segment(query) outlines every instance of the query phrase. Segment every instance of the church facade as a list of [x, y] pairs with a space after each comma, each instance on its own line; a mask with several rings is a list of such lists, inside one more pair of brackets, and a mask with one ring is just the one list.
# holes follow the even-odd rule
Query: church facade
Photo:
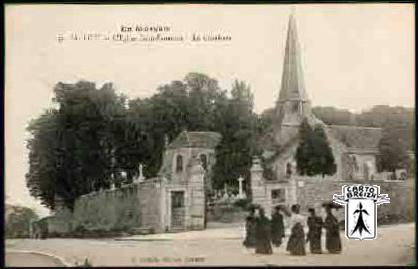
[[312, 112], [310, 100], [306, 90], [301, 62], [301, 53], [298, 41], [297, 30], [295, 18], [292, 14], [289, 19], [281, 85], [279, 96], [275, 107], [272, 131], [262, 138], [264, 167], [268, 168], [273, 174], [272, 180], [263, 178], [261, 160], [257, 159], [254, 162], [251, 181], [253, 202], [266, 206], [266, 212], [271, 212], [272, 207], [278, 205], [284, 205], [288, 206], [299, 201], [302, 197], [297, 197], [297, 184], [295, 178], [301, 176], [297, 175], [295, 155], [299, 140], [298, 135], [300, 125], [305, 118], [311, 127], [319, 125], [324, 129], [336, 163], [336, 173], [331, 176], [326, 176], [320, 180], [368, 182], [377, 179], [376, 158], [378, 151], [377, 147], [381, 136], [381, 129], [355, 126], [341, 126], [327, 125], [316, 117]]

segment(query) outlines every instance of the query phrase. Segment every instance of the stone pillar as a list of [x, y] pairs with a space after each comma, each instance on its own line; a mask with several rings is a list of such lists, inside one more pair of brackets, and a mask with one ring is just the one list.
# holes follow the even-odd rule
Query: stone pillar
[[[186, 227], [189, 227], [194, 230], [199, 230], [204, 229], [205, 221], [205, 202], [204, 183], [204, 179], [205, 171], [200, 162], [196, 157], [192, 161], [192, 166], [190, 169], [190, 178], [188, 190], [190, 202], [190, 208], [186, 208]], [[188, 223], [187, 218], [191, 221]]]
[[298, 184], [298, 180], [301, 180], [296, 177], [292, 177], [294, 178], [290, 179], [289, 190], [289, 201], [286, 203], [288, 203], [290, 207], [291, 205], [299, 203], [298, 194], [297, 196], [298, 191], [297, 188], [299, 187]]
[[253, 164], [250, 171], [251, 171], [251, 181], [252, 199], [252, 203], [255, 204], [262, 206], [265, 210], [267, 214], [269, 210], [269, 207], [267, 203], [267, 197], [266, 188], [264, 180], [262, 173], [263, 173], [263, 169], [261, 166], [261, 160], [257, 157], [253, 159]]
[[167, 197], [168, 193], [167, 188], [167, 181], [165, 177], [160, 177], [160, 187], [161, 185], [160, 192], [160, 230], [164, 232], [168, 232], [169, 228], [169, 224], [168, 219], [169, 214], [167, 206]]

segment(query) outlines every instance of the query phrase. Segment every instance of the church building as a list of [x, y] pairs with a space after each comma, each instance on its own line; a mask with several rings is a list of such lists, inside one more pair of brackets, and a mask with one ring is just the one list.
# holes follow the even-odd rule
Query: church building
[[264, 166], [272, 171], [273, 179], [266, 179], [259, 173], [263, 170], [260, 159], [255, 161], [252, 171], [252, 187], [253, 203], [266, 204], [266, 212], [270, 212], [270, 207], [278, 205], [289, 205], [298, 201], [293, 178], [297, 176], [295, 155], [299, 140], [299, 127], [305, 118], [311, 127], [319, 125], [324, 129], [334, 157], [337, 169], [335, 174], [331, 176], [326, 176], [326, 180], [339, 181], [362, 181], [367, 182], [375, 179], [377, 173], [376, 164], [377, 147], [381, 136], [381, 129], [355, 126], [341, 126], [327, 125], [316, 117], [312, 112], [310, 100], [305, 86], [304, 77], [301, 61], [301, 52], [298, 40], [296, 23], [293, 13], [289, 19], [281, 85], [279, 96], [275, 107], [272, 131], [262, 138]]

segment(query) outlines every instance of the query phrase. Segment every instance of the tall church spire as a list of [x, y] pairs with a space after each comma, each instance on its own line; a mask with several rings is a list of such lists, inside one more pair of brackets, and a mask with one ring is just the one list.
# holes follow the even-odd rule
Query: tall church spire
[[279, 98], [276, 104], [276, 108], [274, 125], [275, 133], [275, 139], [278, 144], [285, 144], [293, 137], [298, 134], [298, 127], [302, 122], [305, 117], [310, 122], [316, 119], [312, 114], [310, 101], [306, 92], [301, 61], [301, 53], [298, 40], [295, 17], [293, 13], [292, 13], [289, 18], [284, 60], [282, 78]]
[[280, 93], [278, 102], [295, 101], [297, 100], [302, 101], [308, 101], [308, 97], [306, 93], [303, 74], [303, 71], [301, 63], [301, 56], [297, 33], [296, 23], [293, 12], [292, 13], [289, 18], [287, 37], [283, 69]]

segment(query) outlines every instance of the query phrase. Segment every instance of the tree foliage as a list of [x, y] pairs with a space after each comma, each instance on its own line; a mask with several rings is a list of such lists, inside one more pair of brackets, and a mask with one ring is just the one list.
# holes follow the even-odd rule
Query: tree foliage
[[[257, 143], [261, 137], [272, 130], [274, 123], [274, 109], [265, 110], [260, 116], [253, 112], [254, 100], [250, 87], [244, 82], [236, 80], [229, 91], [221, 89], [216, 79], [200, 73], [189, 73], [181, 80], [175, 80], [160, 86], [152, 97], [128, 100], [124, 95], [117, 94], [111, 83], [106, 83], [100, 89], [92, 82], [82, 81], [72, 84], [58, 83], [54, 89], [55, 108], [49, 109], [37, 118], [31, 121], [27, 128], [31, 136], [27, 142], [29, 153], [29, 170], [26, 176], [27, 185], [32, 196], [40, 199], [41, 203], [53, 209], [56, 194], [64, 199], [66, 204], [71, 208], [75, 199], [79, 196], [101, 188], [109, 188], [112, 182], [118, 185], [124, 182], [129, 182], [138, 174], [138, 163], [144, 164], [144, 173], [147, 178], [156, 176], [160, 168], [166, 138], [171, 142], [182, 130], [195, 131], [210, 131], [219, 132], [222, 136], [222, 140], [216, 150], [217, 161], [214, 168], [213, 179], [214, 187], [220, 189], [226, 184], [236, 186], [238, 177], [243, 176], [249, 184], [249, 173], [253, 155], [261, 155], [261, 147]], [[314, 108], [314, 113], [325, 122], [329, 124], [352, 124], [376, 127], [386, 127], [396, 123], [401, 126], [398, 133], [388, 127], [380, 144], [380, 149], [383, 157], [380, 162], [382, 169], [392, 169], [390, 163], [396, 163], [397, 168], [403, 166], [405, 148], [412, 149], [414, 139], [412, 134], [414, 130], [412, 110], [397, 107], [377, 106], [370, 110], [357, 114], [333, 108]], [[301, 139], [297, 150], [298, 170], [302, 175], [329, 175], [335, 173], [335, 163], [324, 130], [319, 127], [312, 128], [305, 121], [300, 128]], [[403, 141], [409, 141], [404, 145], [396, 142], [396, 137], [402, 137]], [[126, 172], [126, 177], [122, 176], [122, 172]]]
[[29, 156], [29, 171], [26, 176], [28, 189], [33, 196], [40, 199], [42, 203], [50, 208], [54, 208], [54, 198], [56, 194], [64, 199], [66, 204], [71, 208], [75, 198], [81, 195], [100, 188], [109, 187], [111, 178], [122, 164], [122, 152], [125, 136], [125, 98], [116, 94], [111, 84], [106, 84], [98, 90], [94, 83], [82, 81], [75, 84], [58, 83], [54, 89], [55, 96], [54, 101], [59, 108], [49, 110], [29, 124], [27, 129], [31, 135], [27, 145], [30, 151]]
[[413, 108], [408, 108], [397, 106], [393, 107], [386, 105], [376, 105], [370, 109], [357, 113], [353, 113], [347, 110], [330, 107], [314, 107], [312, 110], [314, 115], [320, 119], [325, 123], [331, 125], [351, 125], [369, 127], [386, 128], [390, 128], [390, 126], [398, 126], [399, 130], [404, 130], [400, 133], [407, 143], [408, 150], [414, 150], [415, 146], [415, 131], [414, 118], [415, 112]]
[[[225, 183], [237, 184], [236, 179], [239, 175], [248, 176], [251, 163], [251, 154], [253, 147], [253, 130], [256, 117], [253, 111], [253, 97], [249, 87], [243, 82], [237, 81], [233, 84], [230, 98], [226, 90], [222, 90], [215, 79], [201, 73], [189, 73], [182, 81], [173, 81], [158, 88], [156, 94], [148, 98], [127, 100], [124, 96], [118, 95], [112, 85], [108, 83], [98, 89], [94, 83], [83, 81], [73, 84], [58, 83], [54, 89], [54, 100], [58, 108], [49, 110], [29, 124], [27, 129], [32, 136], [28, 141], [30, 169], [26, 176], [30, 193], [49, 208], [54, 208], [55, 195], [62, 197], [67, 205], [71, 208], [75, 199], [79, 196], [101, 188], [109, 188], [112, 182], [119, 186], [123, 181], [130, 182], [138, 172], [138, 164], [143, 163], [145, 177], [157, 176], [161, 164], [166, 136], [170, 142], [183, 130], [194, 131], [213, 131], [221, 133], [223, 138], [217, 152], [218, 161], [215, 168], [215, 186], [221, 186]], [[126, 172], [126, 178], [122, 177], [122, 172]]]
[[356, 124], [355, 119], [355, 114], [350, 112], [350, 111], [343, 109], [339, 109], [332, 107], [313, 107], [312, 110], [313, 114], [320, 119], [325, 123], [329, 125], [354, 125]]
[[250, 175], [249, 172], [252, 162], [252, 156], [255, 150], [256, 145], [255, 136], [256, 122], [257, 118], [253, 110], [253, 95], [248, 85], [241, 81], [235, 81], [232, 87], [231, 93], [231, 97], [228, 102], [219, 105], [216, 113], [215, 130], [219, 132], [223, 138], [216, 151], [216, 164], [214, 168], [214, 180], [215, 188], [222, 188], [225, 183], [231, 186], [237, 185], [237, 178], [241, 176], [245, 178], [248, 184]]
[[379, 150], [379, 154], [377, 160], [377, 166], [379, 171], [388, 171], [395, 172], [396, 169], [405, 169], [410, 170], [410, 160], [407, 152], [408, 148], [408, 142], [405, 138], [405, 129], [401, 126], [391, 126], [383, 129], [382, 137], [378, 145]]
[[33, 209], [25, 207], [17, 206], [6, 204], [5, 229], [5, 236], [8, 238], [22, 238], [29, 237], [30, 229], [31, 222], [39, 218], [37, 214], [35, 213]]
[[299, 135], [299, 144], [296, 151], [296, 156], [297, 170], [299, 174], [308, 176], [321, 175], [323, 176], [336, 174], [336, 166], [332, 150], [327, 140], [326, 134], [322, 127], [318, 125], [313, 128], [309, 125], [308, 121], [305, 119], [300, 126]]

